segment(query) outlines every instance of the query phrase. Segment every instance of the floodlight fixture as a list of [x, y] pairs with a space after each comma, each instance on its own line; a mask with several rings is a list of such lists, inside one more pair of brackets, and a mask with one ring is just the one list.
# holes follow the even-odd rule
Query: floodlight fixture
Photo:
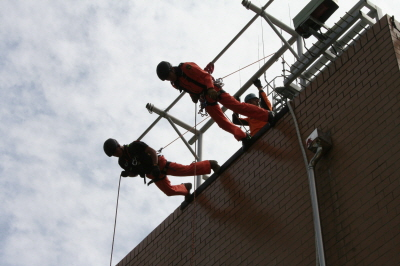
[[317, 35], [320, 39], [321, 35], [316, 32], [322, 27], [329, 29], [323, 23], [338, 9], [338, 5], [337, 0], [312, 0], [294, 17], [293, 21], [296, 32], [300, 34], [303, 38], [307, 38], [313, 35]]

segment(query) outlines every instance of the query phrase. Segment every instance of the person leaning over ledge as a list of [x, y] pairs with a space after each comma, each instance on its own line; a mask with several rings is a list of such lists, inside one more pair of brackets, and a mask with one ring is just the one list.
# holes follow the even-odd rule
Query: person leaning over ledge
[[216, 161], [212, 160], [207, 160], [193, 163], [189, 165], [182, 165], [174, 162], [170, 162], [165, 159], [164, 156], [157, 155], [156, 151], [143, 142], [139, 141], [135, 141], [127, 145], [120, 145], [117, 140], [110, 138], [104, 142], [103, 149], [107, 156], [112, 157], [110, 156], [118, 157], [118, 164], [125, 170], [121, 172], [121, 176], [126, 177], [130, 176], [131, 177], [140, 176], [144, 178], [148, 177], [150, 180], [149, 185], [153, 183], [168, 196], [172, 196], [179, 195], [188, 196], [192, 187], [192, 183], [185, 183], [178, 185], [172, 185], [167, 175], [180, 176], [189, 176], [211, 174], [211, 169], [217, 173], [220, 167]]
[[158, 64], [156, 71], [159, 78], [163, 81], [170, 81], [172, 86], [181, 92], [184, 91], [189, 93], [194, 103], [201, 102], [206, 104], [205, 109], [218, 125], [222, 129], [234, 135], [237, 141], [242, 141], [244, 148], [247, 144], [250, 138], [240, 128], [236, 126], [227, 119], [218, 104], [219, 103], [236, 113], [265, 122], [272, 122], [274, 119], [274, 113], [254, 105], [246, 103], [242, 103], [238, 101], [228, 93], [224, 91], [221, 87], [214, 83], [213, 78], [209, 73], [201, 69], [197, 64], [190, 62], [182, 63], [174, 67], [169, 62], [163, 61]]
[[[259, 79], [252, 81], [259, 91], [259, 98], [253, 93], [248, 94], [245, 98], [245, 103], [251, 104], [260, 107], [269, 111], [272, 111], [272, 105], [262, 87], [261, 82]], [[232, 113], [232, 122], [237, 125], [249, 126], [250, 130], [250, 135], [253, 136], [263, 127], [268, 123], [263, 121], [252, 118], [239, 118], [239, 115], [236, 113]], [[241, 100], [237, 98], [237, 100]], [[273, 126], [273, 124], [270, 125]]]

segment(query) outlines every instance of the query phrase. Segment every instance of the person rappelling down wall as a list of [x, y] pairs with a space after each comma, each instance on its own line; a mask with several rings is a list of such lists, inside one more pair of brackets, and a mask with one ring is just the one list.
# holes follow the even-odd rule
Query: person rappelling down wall
[[125, 170], [121, 172], [121, 176], [126, 177], [134, 177], [139, 175], [144, 178], [144, 182], [146, 183], [146, 177], [152, 180], [147, 184], [155, 183], [158, 188], [168, 196], [182, 195], [186, 196], [190, 195], [191, 183], [185, 183], [178, 185], [172, 185], [167, 175], [180, 176], [189, 176], [210, 174], [212, 169], [214, 173], [219, 171], [220, 167], [216, 161], [212, 160], [207, 160], [193, 163], [189, 165], [182, 165], [174, 162], [170, 162], [165, 159], [164, 156], [158, 155], [156, 151], [143, 142], [139, 141], [135, 141], [127, 145], [120, 145], [117, 140], [110, 138], [104, 142], [103, 149], [107, 156], [112, 157], [110, 156], [118, 157], [118, 164]]
[[[245, 103], [251, 104], [262, 108], [269, 111], [272, 111], [272, 105], [262, 87], [261, 83], [262, 82], [258, 79], [252, 82], [257, 88], [259, 92], [259, 98], [253, 93], [248, 94], [245, 98]], [[237, 125], [249, 126], [250, 130], [250, 135], [253, 136], [263, 127], [268, 123], [254, 118], [239, 118], [239, 115], [236, 113], [232, 113], [232, 122]], [[239, 101], [241, 99], [235, 98]]]
[[241, 141], [244, 147], [248, 144], [250, 137], [238, 127], [229, 121], [225, 116], [218, 103], [219, 103], [236, 113], [265, 122], [273, 125], [274, 113], [251, 104], [247, 103], [241, 103], [222, 89], [209, 73], [200, 68], [197, 64], [190, 62], [182, 63], [174, 67], [169, 62], [163, 61], [158, 64], [156, 71], [159, 78], [163, 81], [170, 81], [173, 87], [177, 89], [181, 92], [184, 91], [189, 93], [194, 103], [201, 102], [205, 109], [218, 125], [222, 129], [234, 135], [237, 141]]

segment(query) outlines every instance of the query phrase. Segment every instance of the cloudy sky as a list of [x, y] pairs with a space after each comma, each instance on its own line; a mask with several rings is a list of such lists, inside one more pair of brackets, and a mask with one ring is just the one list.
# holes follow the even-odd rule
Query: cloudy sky
[[[165, 108], [178, 96], [178, 92], [156, 77], [155, 68], [160, 61], [166, 60], [175, 65], [189, 60], [205, 67], [245, 25], [254, 16], [253, 12], [244, 8], [239, 0], [212, 1], [174, 0], [169, 1], [97, 0], [46, 1], [2, 0], [0, 4], [0, 151], [0, 211], [0, 262], [1, 266], [109, 265], [119, 175], [120, 169], [115, 158], [106, 157], [102, 149], [103, 142], [110, 137], [117, 138], [123, 145], [135, 141], [158, 116], [146, 111], [145, 104], [150, 103], [161, 109]], [[113, 265], [117, 263], [172, 212], [181, 204], [183, 197], [167, 197], [153, 185], [146, 187], [140, 178], [122, 179], [113, 261]], [[282, 44], [265, 22], [259, 18], [230, 50], [216, 62], [214, 77], [223, 77], [277, 50]], [[242, 146], [232, 136], [213, 125], [204, 137], [203, 159], [216, 159], [222, 164]], [[289, 26], [292, 19], [309, 1], [276, 0], [266, 11]], [[168, 122], [163, 119], [142, 140], [157, 150], [174, 140], [177, 135]], [[201, 119], [200, 115], [195, 118], [195, 107], [187, 95], [169, 112], [191, 126]], [[190, 165], [194, 158], [179, 139], [163, 150], [163, 154], [168, 160]], [[254, 65], [224, 79], [225, 90], [233, 94], [259, 69], [259, 63]], [[398, 21], [399, 2], [383, 0], [379, 4], [384, 14], [395, 15]], [[339, 1], [340, 8], [326, 24], [330, 26], [358, 1]], [[193, 182], [193, 177], [171, 177], [172, 183]], [[278, 70], [269, 74], [269, 80], [280, 74], [282, 64], [278, 63]], [[286, 60], [293, 63], [294, 58], [287, 53]], [[254, 4], [261, 6], [267, 2], [255, 0]]]

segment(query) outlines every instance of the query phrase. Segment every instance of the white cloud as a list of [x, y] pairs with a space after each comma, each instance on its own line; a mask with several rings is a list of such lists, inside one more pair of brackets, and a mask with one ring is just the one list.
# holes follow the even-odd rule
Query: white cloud
[[[104, 155], [102, 146], [105, 139], [113, 137], [125, 144], [137, 139], [157, 117], [145, 109], [146, 102], [165, 109], [179, 94], [166, 83], [159, 81], [155, 73], [156, 66], [162, 59], [177, 64], [184, 61], [193, 61], [203, 66], [213, 59], [254, 15], [237, 1], [39, 1], [17, 1], [5, 0], [0, 2], [0, 132], [1, 136], [0, 147], [0, 199], [2, 203], [0, 223], [0, 264], [6, 266], [33, 265], [99, 265], [109, 263], [119, 174], [120, 169], [115, 160]], [[145, 186], [140, 178], [122, 179], [113, 264], [120, 260], [181, 204], [183, 197], [166, 197], [155, 185]], [[282, 44], [264, 22], [263, 42], [261, 37], [261, 23], [258, 19], [249, 29], [216, 64], [215, 77], [222, 77], [253, 62], [265, 54], [273, 52]], [[233, 137], [214, 125], [204, 136], [203, 159], [217, 159], [222, 164], [241, 146]], [[176, 133], [163, 118], [143, 140], [156, 149], [164, 147], [176, 138]], [[193, 158], [180, 139], [162, 151], [168, 160], [189, 164]], [[194, 106], [187, 95], [169, 112], [189, 125], [194, 125]], [[224, 80], [226, 90], [233, 94], [259, 68], [257, 64]], [[288, 1], [275, 1], [268, 10], [285, 24], [290, 24]], [[393, 0], [378, 4], [389, 12], [399, 5]], [[291, 16], [297, 13], [307, 1], [289, 5]], [[172, 183], [192, 182], [194, 177], [172, 178]], [[341, 15], [353, 5], [355, 1], [341, 4]], [[197, 122], [203, 119], [198, 115]]]

